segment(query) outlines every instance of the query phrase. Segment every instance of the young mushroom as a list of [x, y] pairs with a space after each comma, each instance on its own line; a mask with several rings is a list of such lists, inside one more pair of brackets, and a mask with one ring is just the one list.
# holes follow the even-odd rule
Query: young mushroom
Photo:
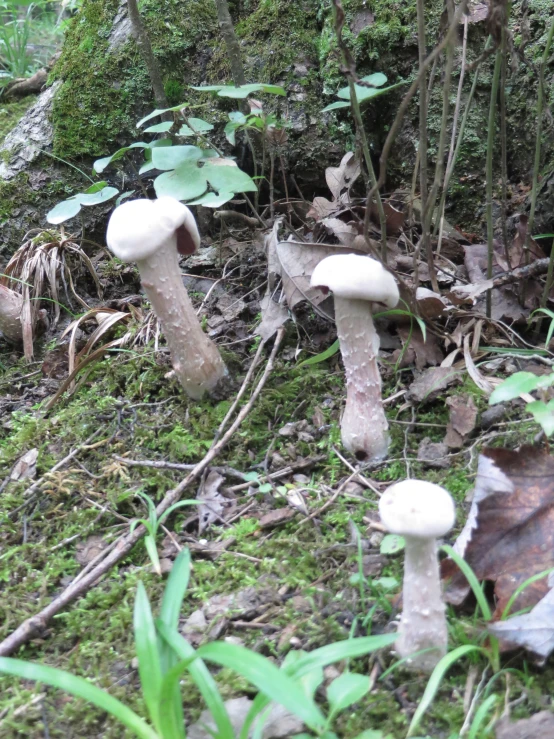
[[211, 392], [226, 374], [226, 368], [216, 346], [203, 331], [182, 280], [179, 264], [179, 254], [192, 254], [201, 242], [194, 217], [189, 209], [177, 200], [169, 197], [163, 197], [154, 201], [143, 199], [125, 202], [114, 210], [109, 222], [107, 232], [107, 244], [111, 251], [123, 262], [136, 262], [140, 274], [142, 286], [158, 318], [170, 349], [173, 368], [186, 393], [193, 399], [199, 399], [207, 392]]
[[314, 270], [311, 279], [311, 286], [332, 291], [334, 296], [335, 318], [342, 357], [345, 368], [347, 393], [345, 409], [341, 421], [341, 437], [344, 446], [361, 461], [378, 461], [386, 457], [388, 449], [388, 425], [384, 411], [381, 393], [381, 380], [377, 359], [379, 348], [379, 338], [374, 326], [372, 314], [372, 304], [378, 304], [383, 308], [395, 308], [399, 299], [399, 293], [394, 277], [378, 261], [367, 256], [346, 254], [329, 256], [321, 261]]
[[[379, 503], [381, 521], [389, 532], [403, 536], [405, 540], [405, 560], [403, 590], [403, 610], [398, 630], [400, 635], [394, 647], [400, 657], [407, 658], [407, 664], [413, 669], [430, 672], [447, 652], [447, 627], [444, 603], [442, 599], [437, 549], [437, 539], [445, 535], [455, 523], [455, 506], [450, 494], [443, 488], [435, 484], [416, 480], [405, 480], [389, 487], [382, 496]], [[422, 650], [429, 650], [419, 654], [414, 654]]]

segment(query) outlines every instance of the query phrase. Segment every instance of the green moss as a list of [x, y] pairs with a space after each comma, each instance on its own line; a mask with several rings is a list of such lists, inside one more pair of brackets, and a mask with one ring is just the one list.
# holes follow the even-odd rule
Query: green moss
[[35, 96], [28, 96], [13, 102], [2, 103], [0, 97], [0, 147], [6, 135], [14, 128], [14, 127], [26, 111], [35, 101]]

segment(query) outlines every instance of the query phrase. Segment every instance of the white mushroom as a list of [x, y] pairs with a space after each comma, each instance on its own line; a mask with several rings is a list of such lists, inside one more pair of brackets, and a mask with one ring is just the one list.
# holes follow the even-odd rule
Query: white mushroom
[[341, 435], [344, 446], [360, 460], [377, 461], [385, 458], [388, 450], [388, 426], [383, 407], [381, 392], [381, 380], [377, 360], [379, 348], [379, 338], [374, 326], [372, 315], [372, 303], [378, 303], [384, 308], [395, 308], [399, 299], [399, 292], [393, 276], [376, 260], [366, 256], [347, 254], [329, 256], [321, 261], [314, 270], [311, 279], [311, 286], [333, 291], [334, 297], [335, 317], [342, 358], [345, 365], [347, 393], [345, 409], [341, 421]]
[[21, 316], [23, 308], [23, 300], [21, 295], [3, 285], [0, 284], [0, 331], [6, 340], [15, 343], [19, 343], [23, 341], [23, 329], [21, 321]]
[[200, 243], [200, 238], [194, 217], [188, 208], [174, 198], [164, 197], [154, 201], [144, 199], [125, 202], [116, 209], [110, 219], [107, 232], [107, 244], [111, 251], [124, 262], [136, 261], [143, 288], [160, 322], [171, 352], [172, 364], [176, 374], [186, 392], [191, 398], [198, 399], [213, 390], [226, 373], [226, 368], [216, 346], [203, 331], [182, 281], [177, 253], [193, 253]]
[[[398, 631], [400, 635], [394, 648], [401, 657], [408, 658], [408, 665], [414, 669], [430, 672], [447, 652], [447, 627], [444, 603], [442, 597], [437, 551], [437, 539], [445, 535], [454, 526], [455, 516], [454, 501], [448, 492], [436, 484], [415, 480], [405, 480], [389, 487], [380, 499], [379, 510], [382, 522], [388, 531], [405, 537], [405, 561], [403, 591], [403, 610]], [[421, 650], [430, 650], [420, 654], [413, 655]]]

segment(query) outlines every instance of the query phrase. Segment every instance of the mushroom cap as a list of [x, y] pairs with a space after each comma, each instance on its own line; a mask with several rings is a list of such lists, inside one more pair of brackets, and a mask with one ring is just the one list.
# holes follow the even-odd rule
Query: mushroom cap
[[386, 270], [380, 262], [368, 256], [353, 254], [339, 254], [329, 256], [319, 262], [312, 273], [311, 282], [311, 287], [322, 287], [331, 290], [335, 296], [345, 299], [367, 300], [372, 302], [381, 303], [389, 308], [393, 308], [397, 305], [399, 298], [399, 293], [397, 285], [391, 273]]
[[390, 533], [417, 538], [436, 538], [444, 535], [453, 527], [455, 520], [455, 506], [451, 495], [441, 486], [428, 482], [409, 479], [392, 485], [384, 493], [379, 502], [379, 511], [382, 522]]
[[194, 216], [188, 208], [176, 199], [169, 197], [162, 197], [156, 200], [139, 199], [125, 202], [116, 208], [109, 220], [106, 239], [109, 249], [123, 262], [139, 261], [148, 258], [168, 239], [172, 237], [181, 225], [186, 229], [197, 249], [200, 243], [200, 237]]

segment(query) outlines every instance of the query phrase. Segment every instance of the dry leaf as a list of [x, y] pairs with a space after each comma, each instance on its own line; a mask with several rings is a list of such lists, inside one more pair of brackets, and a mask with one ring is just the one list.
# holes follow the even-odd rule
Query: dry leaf
[[27, 452], [18, 459], [11, 471], [9, 479], [13, 481], [19, 481], [27, 479], [33, 479], [36, 475], [36, 463], [38, 456], [38, 449], [34, 448]]
[[507, 650], [522, 647], [539, 658], [542, 665], [554, 649], [554, 589], [551, 589], [529, 613], [515, 616], [504, 621], [499, 621], [489, 625], [487, 630], [501, 641], [502, 649]]
[[289, 318], [289, 312], [283, 304], [279, 303], [272, 299], [271, 295], [266, 294], [260, 304], [262, 318], [260, 323], [256, 329], [255, 334], [260, 336], [264, 342], [268, 341]]
[[333, 214], [337, 209], [337, 203], [333, 201], [333, 202], [324, 197], [315, 197], [306, 217], [314, 218], [317, 222]]
[[351, 246], [358, 233], [354, 227], [338, 218], [329, 217], [322, 219], [322, 223], [326, 230], [337, 238], [339, 242], [345, 246]]
[[418, 287], [416, 291], [416, 302], [419, 313], [424, 320], [431, 320], [440, 317], [448, 310], [452, 309], [452, 305], [448, 299], [424, 287]]
[[197, 497], [203, 503], [198, 507], [199, 521], [199, 533], [202, 533], [209, 525], [215, 521], [219, 521], [224, 508], [224, 499], [218, 489], [224, 480], [224, 477], [214, 470], [211, 470], [207, 476], [205, 481]]
[[[415, 365], [418, 370], [422, 370], [429, 365], [433, 366], [441, 364], [444, 357], [437, 340], [434, 334], [427, 333], [425, 340], [419, 326], [415, 325], [411, 327], [407, 326], [397, 326], [397, 332], [404, 345], [409, 348], [403, 350], [402, 360], [399, 367], [404, 367], [412, 365], [415, 359]], [[400, 350], [392, 356], [400, 356]]]
[[452, 448], [460, 448], [463, 446], [465, 439], [475, 428], [477, 419], [477, 408], [472, 397], [467, 394], [462, 394], [446, 398], [446, 403], [450, 408], [450, 416], [445, 439], [445, 444]]
[[504, 717], [495, 725], [496, 739], [549, 739], [554, 736], [554, 713], [545, 710], [534, 715], [530, 718], [522, 719], [512, 722], [509, 717]]
[[343, 190], [348, 190], [360, 174], [361, 170], [358, 162], [355, 156], [352, 152], [347, 152], [342, 159], [339, 167], [328, 167], [325, 172], [325, 176], [327, 184], [333, 196], [334, 200], [338, 200]]
[[[264, 720], [263, 729], [260, 735], [262, 739], [278, 739], [299, 734], [303, 728], [303, 723], [289, 712], [282, 706], [273, 704]], [[239, 737], [245, 721], [253, 705], [253, 701], [246, 697], [240, 697], [227, 700], [224, 705], [234, 730], [234, 735]], [[210, 739], [217, 734], [217, 727], [210, 711], [205, 709], [201, 714], [199, 720], [187, 728], [187, 738], [192, 739]], [[257, 721], [252, 726], [256, 727]]]
[[460, 381], [459, 371], [446, 367], [434, 367], [426, 370], [419, 375], [409, 388], [406, 396], [408, 400], [419, 402], [428, 402], [436, 398], [441, 392], [451, 385]]
[[296, 511], [288, 507], [286, 508], [276, 509], [262, 516], [259, 521], [259, 525], [261, 529], [271, 528], [286, 523], [296, 516]]
[[[554, 458], [536, 447], [523, 447], [518, 451], [503, 449], [485, 449], [479, 458], [474, 497], [467, 521], [454, 547], [472, 568], [478, 580], [488, 580], [495, 582], [496, 607], [495, 618], [499, 618], [512, 594], [525, 581], [533, 575], [554, 567]], [[443, 562], [443, 576], [452, 578], [446, 591], [447, 602], [461, 604], [469, 591], [468, 583], [451, 560]], [[535, 606], [548, 590], [547, 582], [543, 579], [529, 585], [518, 597], [513, 606], [514, 611]]]
[[450, 467], [450, 462], [447, 456], [448, 454], [448, 449], [447, 444], [440, 442], [433, 442], [426, 436], [421, 442], [418, 448], [417, 459], [425, 464], [427, 467], [443, 469]]
[[75, 551], [75, 558], [80, 565], [86, 565], [97, 557], [101, 552], [105, 550], [108, 544], [101, 535], [91, 535], [83, 542], [77, 543]]

